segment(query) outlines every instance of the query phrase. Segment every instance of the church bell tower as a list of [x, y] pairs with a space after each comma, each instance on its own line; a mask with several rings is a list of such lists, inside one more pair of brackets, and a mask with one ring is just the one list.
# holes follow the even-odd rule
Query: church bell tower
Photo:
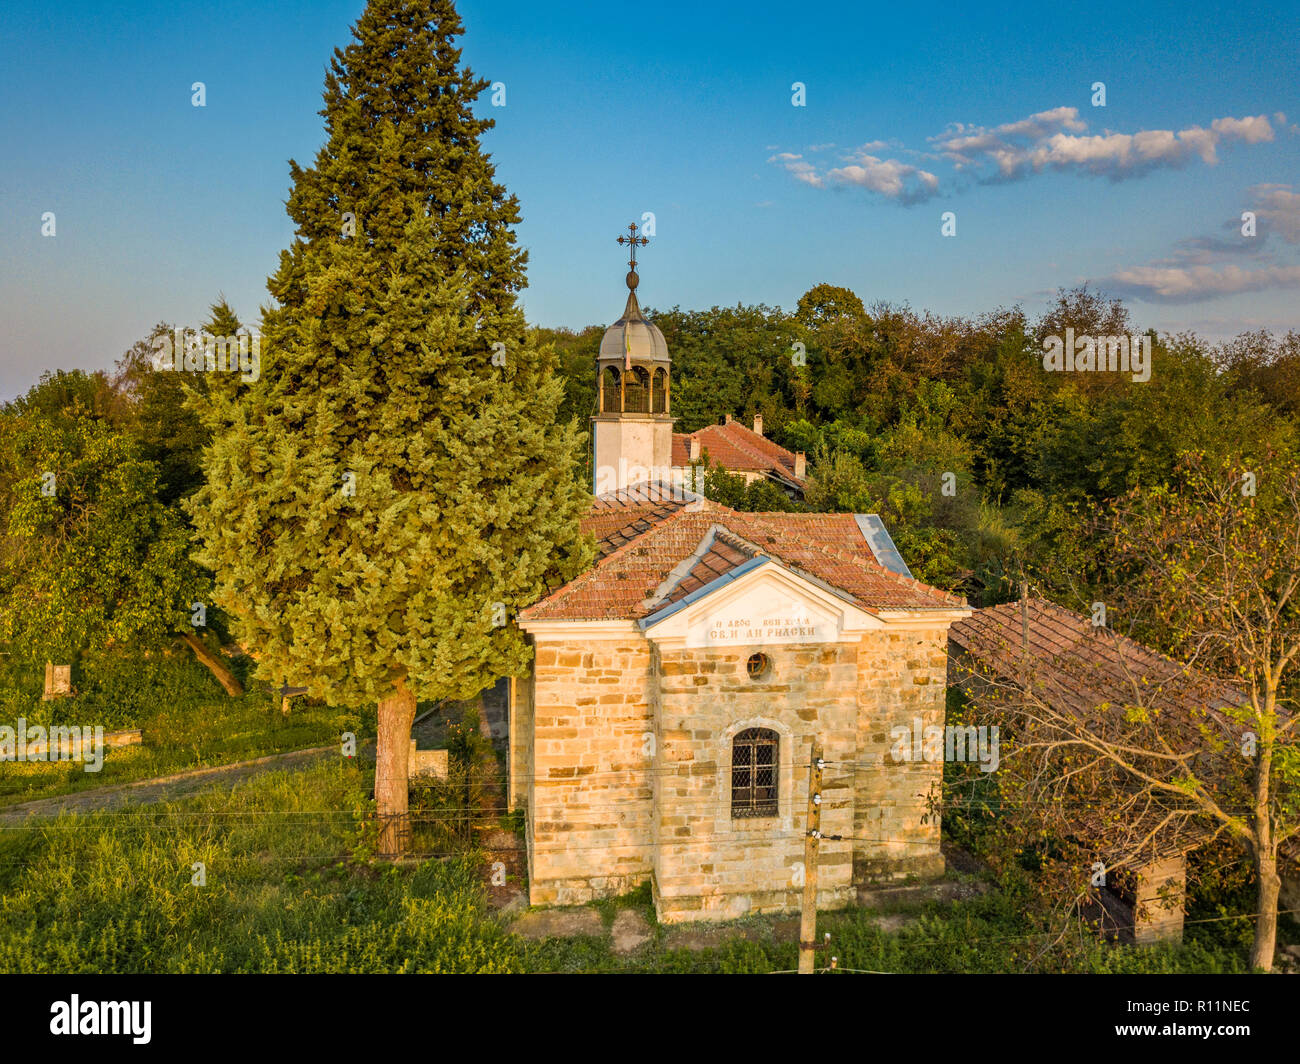
[[630, 247], [631, 254], [626, 281], [629, 292], [623, 316], [604, 333], [597, 360], [597, 412], [592, 416], [593, 460], [593, 491], [598, 495], [656, 481], [670, 484], [672, 461], [672, 427], [669, 353], [663, 333], [643, 315], [637, 297], [636, 249], [649, 243], [633, 223], [617, 242]]

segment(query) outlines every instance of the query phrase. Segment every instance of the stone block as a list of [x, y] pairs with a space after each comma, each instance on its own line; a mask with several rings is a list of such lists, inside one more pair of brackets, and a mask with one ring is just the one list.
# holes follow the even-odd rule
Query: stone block
[[416, 740], [411, 739], [408, 757], [408, 779], [426, 778], [441, 780], [447, 779], [449, 774], [449, 751], [445, 749], [437, 750], [418, 750]]
[[56, 665], [47, 661], [45, 668], [44, 684], [42, 700], [49, 701], [70, 696], [72, 690], [70, 665]]

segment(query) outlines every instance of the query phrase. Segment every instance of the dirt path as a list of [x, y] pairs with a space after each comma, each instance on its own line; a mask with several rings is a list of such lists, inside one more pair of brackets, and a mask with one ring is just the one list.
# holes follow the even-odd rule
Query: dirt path
[[0, 807], [0, 828], [18, 827], [35, 820], [52, 818], [66, 812], [85, 813], [111, 812], [125, 807], [188, 797], [211, 786], [237, 783], [267, 771], [302, 767], [330, 756], [339, 756], [339, 745], [332, 745], [293, 751], [230, 764], [203, 768], [60, 796]]

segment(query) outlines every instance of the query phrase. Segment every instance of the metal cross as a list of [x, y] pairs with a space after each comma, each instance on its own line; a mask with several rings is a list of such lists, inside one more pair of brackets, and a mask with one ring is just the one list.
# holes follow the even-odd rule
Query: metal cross
[[631, 257], [628, 265], [632, 270], [636, 270], [636, 250], [638, 246], [646, 246], [649, 238], [637, 235], [637, 226], [629, 223], [628, 230], [630, 235], [617, 237], [617, 242], [621, 245], [630, 245]]

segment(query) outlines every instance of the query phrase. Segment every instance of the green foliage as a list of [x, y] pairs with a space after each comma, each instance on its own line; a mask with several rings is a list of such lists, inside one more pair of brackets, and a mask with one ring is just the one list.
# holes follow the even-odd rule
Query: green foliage
[[932, 519], [933, 500], [937, 493], [937, 482], [930, 493], [916, 480], [880, 472], [868, 472], [856, 455], [841, 451], [829, 456], [823, 451], [818, 457], [811, 477], [806, 500], [810, 510], [872, 514], [879, 514], [915, 577], [935, 586], [952, 588], [960, 574], [957, 536], [952, 530], [939, 527]]
[[673, 361], [672, 412], [677, 421], [677, 431], [690, 432], [720, 421], [723, 414], [743, 414], [747, 421], [755, 413], [763, 413], [770, 431], [778, 432], [787, 415], [782, 397], [788, 390], [793, 372], [789, 348], [800, 332], [789, 316], [774, 307], [738, 307], [689, 312], [678, 309], [648, 314], [664, 334]]
[[480, 726], [480, 714], [477, 706], [472, 705], [467, 707], [461, 721], [450, 723], [447, 732], [447, 747], [450, 757], [463, 769], [471, 772], [480, 771], [488, 764], [493, 754], [491, 741], [483, 735]]
[[[73, 670], [73, 696], [46, 702], [41, 700], [43, 668], [38, 664], [0, 664], [0, 721], [14, 722], [21, 717], [31, 725], [103, 726], [106, 731], [141, 729], [143, 744], [106, 750], [102, 771], [87, 774], [80, 764], [35, 762], [6, 765], [0, 775], [0, 802], [34, 800], [309, 747], [335, 745], [345, 730], [362, 737], [375, 734], [375, 707], [357, 710], [327, 707], [297, 698], [290, 716], [281, 715], [279, 694], [251, 684], [242, 697], [228, 697], [205, 668], [183, 649], [159, 652], [98, 651], [84, 655]], [[247, 661], [235, 661], [239, 673]]]
[[[201, 453], [210, 440], [210, 434], [196, 413], [192, 395], [207, 395], [206, 373], [181, 370], [160, 371], [153, 368], [160, 340], [173, 341], [175, 329], [162, 322], [154, 327], [149, 336], [133, 345], [118, 363], [114, 385], [124, 401], [123, 427], [139, 442], [141, 456], [154, 463], [158, 471], [158, 499], [170, 507], [194, 492], [202, 482]], [[226, 337], [235, 335], [241, 325], [224, 300], [212, 306], [210, 319], [205, 328], [210, 335]]]
[[765, 479], [747, 481], [743, 475], [729, 473], [719, 465], [711, 462], [706, 448], [695, 468], [703, 472], [695, 474], [701, 484], [699, 491], [707, 498], [739, 511], [752, 512], [788, 512], [802, 509], [775, 482]]
[[860, 299], [849, 289], [823, 283], [815, 286], [799, 298], [794, 316], [803, 324], [815, 327], [845, 321], [862, 322], [866, 320], [866, 312]]
[[182, 518], [158, 497], [156, 465], [144, 457], [140, 442], [110, 419], [103, 379], [61, 372], [46, 375], [30, 394], [0, 411], [0, 593], [7, 606], [0, 614], [0, 636], [22, 660], [71, 659], [84, 650], [111, 645], [156, 646], [189, 623], [190, 603], [208, 599], [205, 576], [188, 558], [189, 532]]
[[1129, 490], [1154, 488], [1168, 482], [1182, 453], [1199, 452], [1218, 458], [1233, 456], [1252, 458], [1267, 451], [1294, 450], [1296, 429], [1263, 405], [1230, 395], [1230, 378], [1220, 374], [1200, 343], [1185, 335], [1153, 345], [1154, 368], [1150, 382], [1121, 384], [1094, 396], [1072, 382], [1064, 386], [1054, 401], [1054, 417], [1039, 432], [1038, 482], [1043, 490], [1067, 502], [1099, 501], [1120, 496]]

